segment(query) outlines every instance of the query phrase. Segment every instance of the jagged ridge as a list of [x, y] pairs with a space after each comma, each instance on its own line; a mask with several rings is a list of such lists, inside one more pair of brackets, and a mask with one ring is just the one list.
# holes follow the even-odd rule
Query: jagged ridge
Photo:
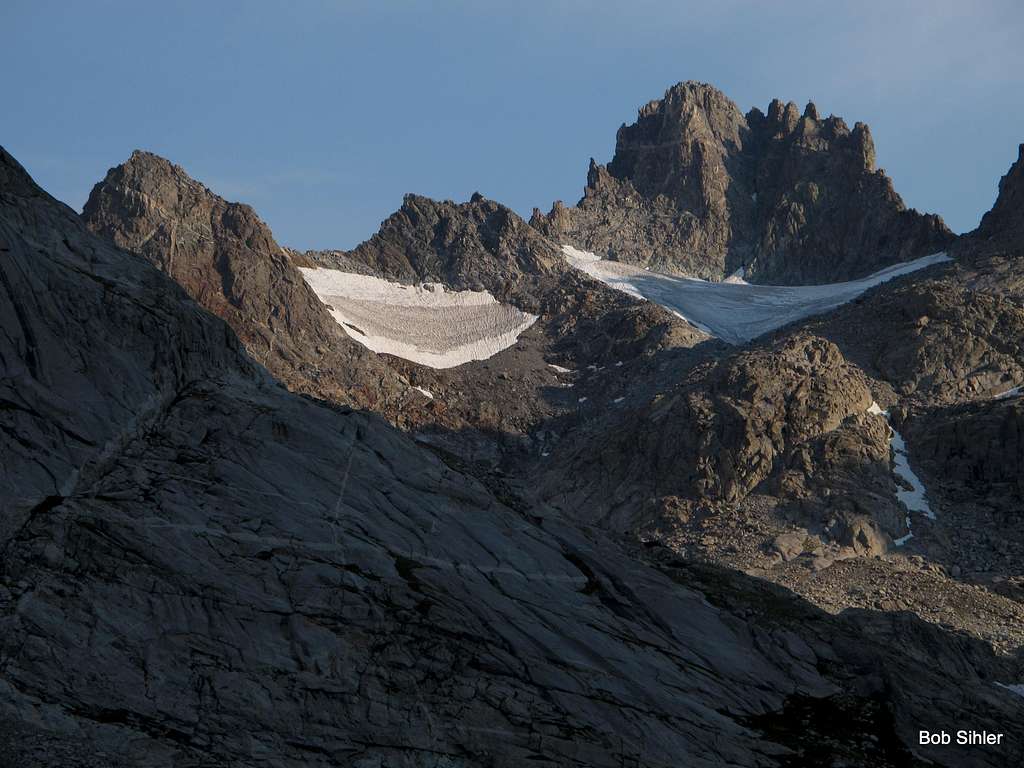
[[686, 82], [669, 88], [664, 97], [641, 108], [636, 123], [619, 128], [614, 159], [605, 168], [591, 160], [584, 196], [573, 209], [557, 202], [546, 216], [535, 210], [530, 223], [553, 239], [612, 258], [672, 273], [719, 280], [743, 267], [750, 281], [788, 285], [833, 282], [861, 277], [887, 265], [943, 250], [954, 238], [939, 217], [907, 210], [883, 171], [874, 169], [875, 150], [868, 126], [858, 122], [851, 131], [840, 117], [821, 118], [813, 102], [801, 113], [794, 103], [771, 102], [767, 115], [755, 108], [745, 115], [719, 91], [704, 83]]

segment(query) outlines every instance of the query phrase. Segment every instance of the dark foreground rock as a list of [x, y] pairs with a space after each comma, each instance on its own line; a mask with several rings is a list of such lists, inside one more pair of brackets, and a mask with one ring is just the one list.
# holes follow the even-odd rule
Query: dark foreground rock
[[[920, 722], [950, 727], [968, 711], [973, 727], [1005, 731], [1024, 714], [1024, 701], [993, 684], [1019, 672], [982, 645], [905, 617], [864, 616], [835, 620], [782, 592], [770, 603], [756, 584], [734, 589], [733, 604], [715, 607], [687, 583], [699, 580], [658, 564], [645, 565], [601, 534], [583, 534], [542, 509], [517, 513], [377, 419], [291, 394], [244, 355], [230, 330], [153, 267], [91, 235], [72, 212], [42, 193], [8, 154], [0, 152], [0, 341], [4, 491], [0, 511], [0, 764], [17, 765], [199, 765], [513, 766], [529, 761], [560, 765], [776, 765], [801, 753], [786, 729], [809, 698], [854, 708], [853, 720], [896, 736], [865, 755], [845, 746], [837, 725], [835, 755], [866, 765], [907, 765]], [[1017, 765], [1023, 754], [1016, 744], [1004, 751], [924, 750], [938, 765]]]

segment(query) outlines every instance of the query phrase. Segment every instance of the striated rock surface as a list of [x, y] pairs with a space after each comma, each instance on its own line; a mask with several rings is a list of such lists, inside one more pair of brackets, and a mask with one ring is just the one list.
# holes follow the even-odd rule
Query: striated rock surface
[[[778, 662], [753, 650], [750, 638], [691, 593], [556, 524], [542, 527], [496, 503], [483, 488], [451, 471], [376, 419], [291, 396], [242, 355], [231, 333], [155, 270], [87, 233], [72, 213], [39, 192], [8, 155], [2, 155], [3, 328], [5, 473], [0, 578], [0, 705], [4, 718], [89, 754], [136, 765], [229, 764], [259, 759], [285, 765], [436, 765], [440, 755], [451, 764], [517, 764], [536, 755], [564, 764], [616, 764], [626, 749], [658, 764], [672, 759], [757, 765], [779, 750], [719, 708], [756, 715], [791, 691], [830, 692], [807, 658]], [[31, 756], [16, 737], [0, 750], [27, 765], [46, 764], [48, 749]], [[709, 687], [718, 694], [679, 703], [678, 691]], [[694, 610], [711, 622], [694, 636]]]
[[[1019, 673], [981, 644], [903, 616], [863, 612], [833, 618], [757, 581], [642, 561], [600, 533], [583, 534], [543, 508], [514, 512], [473, 480], [454, 471], [378, 419], [290, 393], [242, 352], [232, 332], [155, 268], [89, 233], [73, 213], [39, 190], [10, 156], [0, 149], [0, 398], [0, 444], [5, 456], [0, 516], [0, 765], [150, 766], [268, 764], [287, 766], [512, 766], [532, 762], [572, 766], [770, 766], [827, 756], [855, 765], [1002, 766], [1021, 761], [1017, 744], [1002, 752], [913, 746], [920, 722], [951, 728], [969, 711], [973, 727], [1004, 731], [1024, 713], [1024, 700], [993, 684]], [[805, 730], [807, 708], [834, 713]], [[831, 354], [811, 341], [802, 353]]]
[[801, 112], [795, 104], [773, 101], [766, 115], [756, 108], [745, 115], [727, 97], [709, 85], [688, 81], [671, 87], [662, 98], [640, 108], [637, 123], [619, 128], [614, 158], [605, 168], [591, 160], [584, 196], [573, 209], [557, 202], [546, 216], [535, 210], [531, 223], [553, 240], [654, 270], [719, 280], [742, 268], [752, 283], [807, 284], [843, 281], [867, 275], [887, 265], [944, 250], [954, 238], [939, 217], [907, 210], [884, 171], [875, 169], [875, 150], [868, 126], [858, 122], [852, 130], [838, 117], [821, 118], [812, 102]]

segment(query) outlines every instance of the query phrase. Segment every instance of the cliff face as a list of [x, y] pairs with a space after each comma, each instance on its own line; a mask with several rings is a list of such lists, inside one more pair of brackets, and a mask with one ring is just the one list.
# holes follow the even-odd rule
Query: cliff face
[[993, 239], [1006, 244], [1012, 243], [1019, 250], [1024, 242], [1024, 144], [1020, 144], [1018, 151], [1018, 157], [1009, 170], [1000, 180], [998, 197], [992, 209], [984, 215], [979, 227], [972, 235], [978, 239]]
[[821, 118], [813, 103], [800, 112], [796, 105], [773, 101], [766, 115], [755, 108], [745, 115], [724, 94], [705, 84], [688, 82], [671, 87], [663, 98], [640, 108], [637, 122], [619, 129], [614, 158], [605, 168], [592, 160], [583, 199], [572, 209], [557, 202], [546, 216], [535, 210], [531, 223], [551, 238], [614, 259], [636, 263], [655, 270], [719, 280], [743, 267], [750, 282], [808, 284], [839, 281], [866, 275], [886, 265], [943, 250], [954, 238], [939, 217], [907, 210], [885, 173], [874, 168], [875, 152], [868, 126], [858, 122], [851, 131], [840, 117]]

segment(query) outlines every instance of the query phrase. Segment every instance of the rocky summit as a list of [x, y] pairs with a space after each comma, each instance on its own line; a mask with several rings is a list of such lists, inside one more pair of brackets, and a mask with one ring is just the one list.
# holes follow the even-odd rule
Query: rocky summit
[[[671, 88], [619, 131], [614, 159], [605, 167], [592, 162], [584, 199], [527, 220], [478, 193], [462, 203], [409, 194], [368, 240], [350, 249], [300, 250], [281, 245], [251, 206], [228, 201], [167, 159], [138, 150], [95, 185], [81, 215], [46, 194], [8, 152], [0, 153], [0, 768], [239, 766], [398, 768], [805, 766], [1004, 768], [1024, 764], [1017, 727], [1024, 715], [1024, 439], [1024, 230], [1020, 214], [1023, 156], [1001, 180], [996, 204], [971, 233], [955, 238], [937, 217], [907, 210], [875, 160], [868, 127], [778, 102], [745, 115], [717, 89], [690, 81]], [[985, 745], [940, 738], [962, 730], [1003, 736]]]
[[792, 102], [773, 101], [766, 114], [755, 108], [745, 114], [719, 90], [700, 82], [682, 82], [667, 90], [664, 97], [640, 108], [636, 123], [619, 128], [614, 157], [605, 167], [591, 160], [583, 198], [571, 209], [558, 201], [546, 215], [535, 209], [531, 223], [553, 240], [611, 258], [660, 271], [718, 281], [741, 270], [749, 281], [784, 285], [836, 282], [864, 276], [882, 267], [944, 250], [954, 237], [939, 217], [907, 210], [884, 171], [876, 170], [874, 143], [868, 126], [857, 122], [852, 129], [838, 116], [822, 117], [813, 102], [801, 110]]
[[385, 363], [354, 342], [341, 330], [303, 279], [289, 255], [277, 244], [269, 228], [248, 205], [228, 202], [188, 176], [183, 169], [152, 153], [135, 151], [126, 162], [114, 168], [93, 189], [81, 214], [88, 228], [122, 248], [134, 252], [172, 277], [191, 297], [209, 311], [226, 321], [244, 344], [248, 354], [294, 390], [384, 412], [400, 423], [409, 417], [406, 412], [408, 384], [395, 375]]

